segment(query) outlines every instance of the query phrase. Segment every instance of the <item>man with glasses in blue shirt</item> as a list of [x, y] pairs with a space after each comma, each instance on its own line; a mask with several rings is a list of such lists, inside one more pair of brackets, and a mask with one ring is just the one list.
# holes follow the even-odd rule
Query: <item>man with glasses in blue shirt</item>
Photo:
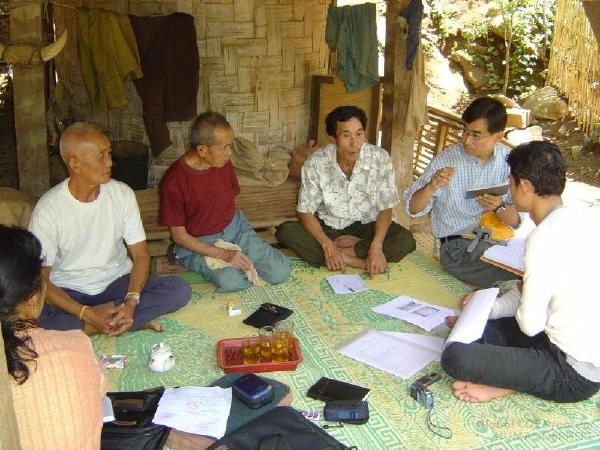
[[510, 149], [501, 143], [507, 119], [506, 109], [502, 103], [489, 97], [481, 97], [473, 101], [463, 112], [462, 119], [464, 125], [462, 142], [454, 145], [436, 155], [422, 175], [404, 193], [405, 207], [411, 217], [419, 217], [431, 212], [431, 226], [434, 237], [440, 240], [440, 262], [446, 271], [461, 280], [478, 287], [491, 287], [495, 282], [515, 279], [514, 274], [480, 260], [480, 256], [491, 243], [483, 241], [472, 250], [473, 232], [478, 226], [482, 214], [486, 211], [493, 211], [503, 222], [512, 227], [517, 227], [520, 222], [519, 214], [514, 207], [509, 194], [498, 196], [486, 194], [471, 198], [466, 197], [467, 189], [500, 185], [508, 182], [509, 170], [506, 159]]

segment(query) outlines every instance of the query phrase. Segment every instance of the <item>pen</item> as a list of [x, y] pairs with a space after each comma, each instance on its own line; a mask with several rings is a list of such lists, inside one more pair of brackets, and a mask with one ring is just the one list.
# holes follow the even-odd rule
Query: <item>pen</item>
[[263, 304], [262, 303], [261, 307], [274, 314], [278, 314], [279, 313], [277, 309], [274, 305], [267, 303]]

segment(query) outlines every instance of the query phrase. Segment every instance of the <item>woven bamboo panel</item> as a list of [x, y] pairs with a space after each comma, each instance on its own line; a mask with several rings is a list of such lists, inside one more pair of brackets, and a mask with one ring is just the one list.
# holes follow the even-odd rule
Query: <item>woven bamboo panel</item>
[[[580, 0], [558, 0], [554, 34], [549, 67], [548, 82], [564, 93], [568, 98], [569, 107], [584, 132], [590, 132], [600, 121], [600, 88], [598, 80], [600, 80], [600, 44], [596, 39], [591, 25]], [[587, 3], [594, 3], [593, 8], [600, 8], [600, 2], [586, 0]]]
[[[75, 6], [99, 7], [120, 13], [142, 15], [164, 15], [177, 11], [193, 15], [195, 23], [200, 61], [200, 85], [198, 97], [198, 112], [209, 109], [224, 113], [238, 134], [254, 142], [265, 153], [271, 145], [282, 145], [291, 149], [306, 142], [308, 131], [310, 75], [327, 73], [329, 51], [324, 40], [326, 13], [331, 0], [153, 0], [129, 1], [121, 0], [65, 0], [55, 7], [54, 15], [57, 31], [66, 27], [71, 31], [66, 50], [56, 60], [60, 78], [72, 91], [79, 120], [91, 120], [104, 124], [110, 129], [114, 139], [131, 140], [148, 143], [142, 120], [141, 103], [134, 88], [131, 92], [129, 106], [120, 111], [92, 117], [89, 112], [89, 101], [80, 73], [77, 49]], [[189, 123], [168, 123], [175, 145], [168, 156], [153, 164], [163, 165], [182, 151], [181, 140], [177, 135], [181, 126], [189, 127]]]

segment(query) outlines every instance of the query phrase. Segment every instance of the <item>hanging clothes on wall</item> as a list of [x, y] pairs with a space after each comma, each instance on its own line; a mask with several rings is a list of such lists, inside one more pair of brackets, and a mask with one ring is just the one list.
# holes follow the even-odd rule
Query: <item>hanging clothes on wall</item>
[[171, 144], [170, 134], [167, 125], [167, 121], [185, 121], [194, 118], [197, 113], [197, 96], [199, 81], [199, 58], [193, 16], [182, 13], [174, 13], [167, 16], [149, 17], [129, 16], [139, 51], [144, 77], [135, 81], [135, 85], [143, 103], [144, 123], [150, 142], [152, 153], [155, 157]]
[[408, 6], [399, 14], [408, 22], [407, 43], [407, 50], [405, 66], [407, 70], [412, 70], [413, 61], [417, 54], [417, 49], [420, 43], [421, 24], [424, 8], [421, 0], [411, 0]]
[[126, 106], [128, 102], [124, 81], [137, 79], [143, 76], [135, 37], [127, 16], [106, 10], [77, 8], [77, 25], [78, 51], [82, 75], [90, 100], [91, 107], [93, 113]]
[[376, 16], [376, 6], [374, 3], [328, 8], [325, 36], [325, 40], [331, 51], [337, 51], [337, 75], [343, 80], [347, 92], [357, 92], [370, 87], [379, 82], [378, 65], [378, 46]]

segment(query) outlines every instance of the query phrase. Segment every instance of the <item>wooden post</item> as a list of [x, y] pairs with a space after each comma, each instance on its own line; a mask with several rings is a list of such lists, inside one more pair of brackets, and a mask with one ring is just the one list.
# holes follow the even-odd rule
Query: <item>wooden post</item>
[[[410, 95], [410, 72], [405, 67], [406, 51], [406, 38], [398, 20], [398, 15], [408, 4], [410, 0], [388, 0], [386, 14], [386, 32], [384, 78], [382, 106], [382, 147], [390, 151], [396, 173], [396, 182], [401, 195], [404, 188], [412, 182], [413, 147], [415, 136], [405, 133], [403, 120], [408, 111], [408, 107]], [[396, 221], [407, 228], [411, 220], [404, 212], [403, 208], [400, 203], [396, 209]]]
[[[34, 200], [50, 188], [46, 120], [45, 81], [44, 63], [35, 64], [13, 64], [13, 76], [14, 108], [19, 184], [19, 189]], [[42, 2], [33, 2], [29, 0], [10, 0], [10, 34], [12, 43], [21, 43], [42, 44]]]

